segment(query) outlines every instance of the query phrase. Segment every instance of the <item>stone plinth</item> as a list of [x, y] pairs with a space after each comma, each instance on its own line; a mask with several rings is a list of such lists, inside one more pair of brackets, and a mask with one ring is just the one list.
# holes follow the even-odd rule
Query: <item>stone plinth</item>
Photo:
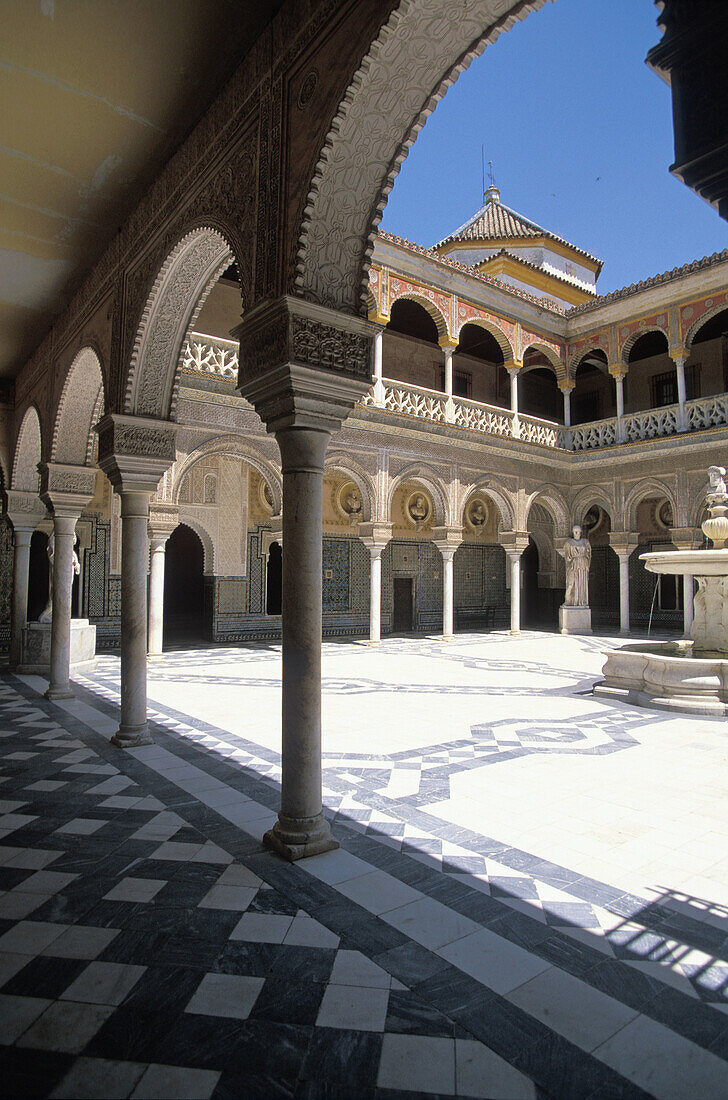
[[559, 628], [561, 634], [576, 635], [592, 635], [591, 618], [591, 609], [587, 606], [574, 606], [562, 605], [559, 610]]
[[[51, 623], [31, 622], [24, 628], [22, 638], [22, 659], [17, 671], [24, 674], [38, 674], [48, 677], [50, 668], [51, 636]], [[96, 628], [86, 619], [72, 619], [70, 627], [70, 675], [93, 671], [96, 667]]]

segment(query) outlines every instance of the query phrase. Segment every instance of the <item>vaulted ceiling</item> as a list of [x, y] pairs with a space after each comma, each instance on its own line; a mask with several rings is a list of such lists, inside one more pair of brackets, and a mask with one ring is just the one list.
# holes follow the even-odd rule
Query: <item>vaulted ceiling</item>
[[13, 377], [41, 339], [83, 275], [89, 270], [155, 175], [200, 117], [276, 11], [283, 0], [12, 0], [0, 0], [0, 331], [0, 376]]

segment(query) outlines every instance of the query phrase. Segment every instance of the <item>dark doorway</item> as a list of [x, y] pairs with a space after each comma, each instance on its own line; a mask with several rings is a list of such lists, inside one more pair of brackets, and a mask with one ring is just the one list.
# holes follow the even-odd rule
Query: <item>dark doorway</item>
[[398, 633], [409, 632], [413, 631], [413, 579], [409, 577], [394, 577], [393, 582], [393, 632]]
[[40, 531], [36, 531], [32, 534], [30, 546], [28, 596], [28, 621], [37, 621], [47, 603], [49, 594], [49, 565], [47, 552], [48, 542], [48, 536]]
[[539, 561], [538, 549], [531, 539], [521, 558], [522, 583], [521, 602], [521, 622], [524, 627], [534, 628], [542, 625], [538, 583]]
[[181, 523], [168, 540], [166, 551], [164, 597], [164, 639], [170, 642], [187, 642], [204, 640], [204, 555], [201, 540], [193, 530]]
[[266, 615], [280, 615], [282, 603], [282, 550], [279, 543], [273, 542], [270, 547], [267, 566], [266, 583]]

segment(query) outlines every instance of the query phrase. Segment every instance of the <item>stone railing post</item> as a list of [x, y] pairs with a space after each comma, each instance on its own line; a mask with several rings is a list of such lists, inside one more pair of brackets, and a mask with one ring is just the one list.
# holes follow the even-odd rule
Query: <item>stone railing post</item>
[[149, 549], [149, 503], [163, 474], [175, 460], [176, 424], [129, 416], [112, 414], [104, 417], [98, 425], [99, 445], [98, 463], [121, 498], [121, 656], [120, 727], [111, 740], [116, 747], [131, 748], [151, 743], [147, 720], [147, 572]]
[[443, 560], [443, 641], [454, 641], [454, 555], [462, 540], [462, 528], [439, 527], [433, 530], [433, 544], [440, 550]]
[[23, 631], [27, 625], [30, 544], [33, 533], [39, 524], [48, 514], [46, 508], [36, 493], [14, 490], [7, 490], [7, 515], [13, 526], [13, 582], [11, 612], [10, 643], [10, 668], [17, 668], [22, 662], [22, 649]]
[[376, 646], [380, 644], [381, 638], [381, 556], [384, 549], [391, 538], [392, 525], [387, 523], [372, 523], [360, 523], [359, 536], [370, 552], [370, 626], [369, 645]]
[[149, 659], [161, 659], [163, 652], [164, 608], [164, 591], [166, 543], [179, 523], [178, 506], [153, 502], [150, 506], [149, 520], [150, 560], [148, 605], [148, 632], [147, 651]]
[[616, 531], [609, 534], [609, 541], [610, 545], [617, 555], [619, 562], [619, 582], [620, 634], [625, 635], [629, 633], [630, 627], [629, 584], [629, 559], [631, 554], [638, 545], [639, 538], [636, 532], [620, 532]]
[[74, 547], [76, 523], [83, 508], [92, 499], [96, 480], [96, 470], [92, 468], [64, 465], [56, 463], [40, 463], [39, 468], [41, 479], [40, 497], [53, 514], [54, 551], [53, 556], [51, 637], [49, 686], [45, 695], [50, 699], [68, 698], [74, 696], [70, 684], [71, 633], [71, 604], [74, 573]]
[[246, 313], [234, 334], [240, 338], [239, 391], [250, 401], [280, 446], [283, 477], [282, 661], [282, 756], [281, 807], [276, 824], [264, 837], [264, 844], [290, 861], [338, 847], [322, 809], [321, 754], [322, 527], [323, 466], [328, 441], [372, 383], [372, 323], [291, 297], [263, 302]]
[[510, 634], [519, 635], [521, 631], [521, 607], [520, 603], [521, 573], [520, 563], [522, 554], [529, 544], [529, 537], [527, 532], [503, 532], [500, 541], [508, 557], [510, 577]]

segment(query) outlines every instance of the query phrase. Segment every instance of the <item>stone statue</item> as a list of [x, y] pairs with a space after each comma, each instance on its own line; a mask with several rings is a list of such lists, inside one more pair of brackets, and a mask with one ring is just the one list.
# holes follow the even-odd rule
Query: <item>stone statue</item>
[[[39, 617], [39, 622], [44, 623], [50, 623], [52, 619], [53, 591], [54, 585], [54, 544], [55, 538], [52, 532], [48, 539], [47, 553], [49, 566], [49, 594], [46, 606]], [[75, 547], [77, 541], [77, 536], [74, 536], [74, 545], [72, 561], [72, 568], [73, 574], [80, 575], [80, 562]]]
[[714, 503], [724, 502], [728, 497], [728, 492], [725, 481], [726, 472], [726, 468], [719, 466], [710, 466], [708, 470], [709, 482], [710, 482], [709, 491], [706, 497], [707, 501]]
[[352, 525], [358, 522], [361, 517], [362, 507], [362, 502], [356, 487], [351, 487], [346, 494], [343, 501], [343, 509], [349, 517]]
[[423, 525], [429, 513], [429, 509], [427, 501], [423, 494], [417, 494], [411, 501], [408, 507], [409, 515], [415, 523], [418, 528]]
[[591, 547], [589, 541], [582, 537], [582, 530], [580, 526], [574, 526], [572, 530], [573, 538], [566, 541], [562, 552], [566, 563], [566, 588], [564, 605], [568, 607], [588, 607], [588, 594], [589, 570], [591, 559]]

